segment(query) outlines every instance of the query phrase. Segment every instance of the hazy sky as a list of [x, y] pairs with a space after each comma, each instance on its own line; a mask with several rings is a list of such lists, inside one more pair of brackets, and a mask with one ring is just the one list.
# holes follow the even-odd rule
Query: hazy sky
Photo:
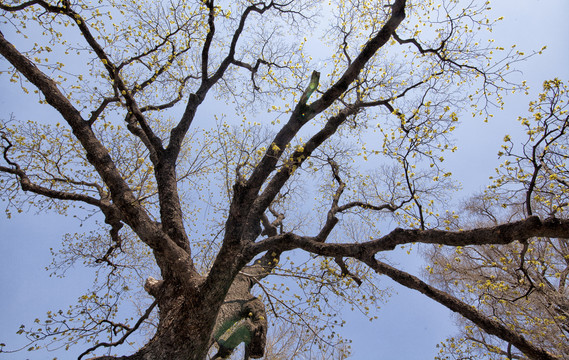
[[[549, 48], [543, 55], [534, 57], [519, 65], [521, 79], [527, 80], [532, 89], [530, 97], [517, 95], [506, 98], [506, 110], [496, 114], [492, 122], [485, 124], [482, 120], [465, 116], [455, 134], [458, 140], [459, 151], [448, 158], [447, 166], [452, 169], [455, 179], [463, 183], [464, 188], [460, 196], [482, 189], [488, 184], [488, 178], [498, 164], [497, 153], [504, 135], [517, 133], [517, 116], [526, 114], [528, 102], [540, 91], [543, 80], [558, 77], [565, 81], [569, 81], [569, 22], [569, 0], [497, 0], [492, 4], [494, 17], [504, 16], [505, 20], [494, 28], [493, 35], [497, 44], [506, 45], [516, 44], [524, 51], [538, 50], [545, 45]], [[0, 301], [0, 341], [12, 345], [21, 338], [14, 335], [20, 324], [31, 324], [35, 317], [43, 317], [46, 312], [74, 302], [90, 282], [90, 274], [82, 270], [69, 272], [65, 279], [50, 278], [44, 269], [51, 261], [49, 248], [59, 248], [62, 234], [77, 231], [78, 221], [51, 214], [36, 214], [32, 212], [16, 215], [9, 221], [0, 213], [0, 279], [2, 286]], [[453, 333], [452, 321], [447, 310], [423, 296], [401, 288], [382, 278], [382, 283], [393, 286], [398, 295], [394, 295], [379, 313], [379, 319], [372, 323], [352, 315], [344, 336], [353, 339], [354, 359], [432, 359], [436, 352], [435, 345]], [[3, 76], [0, 80], [0, 117], [7, 118], [12, 113], [23, 119], [39, 116], [49, 116], [50, 112], [43, 107], [40, 113], [36, 107], [21, 107], [30, 101], [30, 97], [23, 97], [17, 86], [7, 86], [7, 79]], [[7, 359], [47, 359], [56, 355], [39, 352], [23, 352], [12, 355], [1, 355]], [[74, 358], [82, 351], [78, 348], [70, 353], [58, 354], [60, 359]], [[398, 261], [416, 261], [402, 255]]]

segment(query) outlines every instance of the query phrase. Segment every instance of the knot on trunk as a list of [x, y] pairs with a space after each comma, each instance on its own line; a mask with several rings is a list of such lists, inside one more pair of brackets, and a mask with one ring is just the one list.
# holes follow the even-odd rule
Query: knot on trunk
[[161, 287], [162, 289], [163, 280], [158, 280], [150, 276], [151, 277], [148, 277], [145, 283], [144, 288], [146, 292], [155, 298], [157, 298], [159, 293], [160, 293]]

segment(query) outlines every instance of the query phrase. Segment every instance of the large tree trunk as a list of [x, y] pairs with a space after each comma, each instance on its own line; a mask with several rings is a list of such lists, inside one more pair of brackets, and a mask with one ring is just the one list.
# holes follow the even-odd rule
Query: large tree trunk
[[[121, 358], [121, 359], [144, 360], [175, 360], [179, 359], [190, 360], [201, 360], [205, 359], [211, 343], [210, 339], [217, 314], [221, 304], [204, 304], [204, 296], [200, 296], [199, 292], [189, 293], [185, 287], [159, 280], [149, 278], [144, 288], [158, 300], [159, 316], [158, 328], [152, 339], [133, 355]], [[101, 360], [107, 357], [97, 358]]]
[[215, 341], [218, 347], [218, 351], [215, 357], [221, 359], [230, 355], [237, 346], [244, 342], [247, 359], [263, 357], [266, 339], [267, 323], [264, 303], [250, 292], [258, 277], [262, 272], [259, 266], [245, 268], [234, 280], [224, 301], [218, 304], [213, 303], [198, 292], [192, 293], [184, 292], [181, 286], [170, 285], [166, 282], [149, 278], [145, 285], [145, 289], [158, 300], [159, 314], [159, 322], [157, 332], [151, 340], [133, 355], [120, 357], [105, 356], [92, 358], [91, 360], [123, 359], [134, 360], [204, 360]]

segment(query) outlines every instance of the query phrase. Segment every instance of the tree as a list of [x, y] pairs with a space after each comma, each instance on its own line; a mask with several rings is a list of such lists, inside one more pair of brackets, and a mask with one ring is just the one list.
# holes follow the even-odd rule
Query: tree
[[[569, 356], [568, 323], [569, 319], [566, 282], [569, 271], [569, 248], [566, 238], [535, 237], [522, 242], [499, 247], [491, 245], [480, 247], [459, 247], [453, 250], [434, 248], [429, 251], [430, 258], [429, 277], [437, 284], [445, 287], [452, 293], [475, 306], [481, 311], [529, 338], [531, 342], [547, 349], [562, 358]], [[506, 136], [500, 154], [507, 159], [497, 170], [497, 177], [485, 193], [472, 198], [464, 206], [469, 217], [463, 217], [464, 224], [455, 221], [452, 226], [457, 229], [509, 222], [537, 214], [543, 217], [554, 217], [567, 206], [567, 129], [569, 122], [567, 111], [567, 86], [557, 79], [544, 82], [544, 89], [536, 101], [530, 103], [531, 116], [518, 118], [528, 137], [519, 150], [510, 136]], [[481, 358], [528, 358], [513, 349], [510, 343], [490, 338], [471, 323], [465, 323], [462, 336], [451, 340], [444, 350], [459, 359], [467, 351], [470, 355], [481, 354]]]
[[[58, 270], [80, 259], [96, 269], [100, 278], [71, 310], [51, 313], [38, 329], [20, 328], [32, 341], [95, 342], [79, 356], [121, 344], [145, 323], [151, 338], [128, 359], [189, 359], [224, 358], [244, 341], [246, 358], [264, 356], [269, 314], [299, 311], [289, 305], [294, 297], [286, 287], [270, 289], [262, 283], [271, 274], [293, 276], [306, 296], [305, 305], [310, 311], [297, 314], [319, 340], [334, 339], [330, 295], [366, 312], [381, 296], [370, 279], [375, 271], [430, 297], [532, 358], [555, 359], [550, 350], [460, 299], [378, 259], [379, 254], [405, 244], [423, 243], [454, 247], [523, 244], [536, 237], [561, 238], [569, 235], [569, 222], [559, 210], [549, 218], [528, 212], [527, 217], [464, 231], [445, 229], [450, 218], [441, 210], [452, 186], [451, 174], [442, 167], [444, 151], [455, 151], [449, 135], [458, 123], [457, 104], [471, 103], [475, 113], [488, 114], [492, 106], [502, 104], [502, 93], [520, 88], [507, 79], [512, 66], [527, 55], [477, 40], [477, 34], [494, 23], [484, 16], [488, 2], [462, 4], [453, 0], [438, 3], [405, 1], [381, 2], [349, 1], [332, 5], [298, 1], [88, 2], [31, 0], [0, 3], [8, 35], [0, 34], [0, 52], [9, 65], [10, 79], [27, 92], [32, 85], [41, 102], [58, 111], [58, 120], [21, 123], [14, 118], [2, 123], [2, 192], [10, 201], [9, 211], [24, 211], [28, 206], [54, 209], [66, 215], [71, 203], [88, 218], [105, 222], [91, 233], [69, 235], [53, 266]], [[141, 276], [146, 278], [144, 289], [152, 298], [133, 325], [119, 322], [120, 301]], [[236, 103], [232, 117], [244, 117], [241, 126], [232, 126], [218, 116], [214, 126], [197, 128], [198, 118], [215, 118], [199, 111], [211, 97]], [[317, 64], [310, 56], [310, 35], [325, 31], [330, 60]], [[264, 294], [264, 300], [252, 293], [257, 286]], [[71, 55], [80, 57], [81, 63], [68, 62]], [[311, 212], [310, 194], [318, 194]], [[156, 315], [155, 330], [147, 319]], [[565, 182], [565, 174], [549, 169]], [[202, 210], [209, 222], [200, 223]]]

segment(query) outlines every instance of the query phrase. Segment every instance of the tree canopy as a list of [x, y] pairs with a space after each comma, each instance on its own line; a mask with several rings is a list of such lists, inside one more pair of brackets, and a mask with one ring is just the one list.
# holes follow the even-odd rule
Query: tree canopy
[[[503, 106], [505, 93], [528, 90], [511, 79], [516, 63], [542, 51], [529, 54], [487, 38], [497, 20], [488, 18], [489, 1], [251, 1], [1, 1], [0, 53], [3, 57], [2, 78], [29, 94], [28, 99], [54, 109], [58, 116], [22, 121], [16, 113], [0, 122], [0, 192], [8, 204], [6, 214], [36, 209], [81, 217], [93, 230], [67, 234], [50, 267], [58, 275], [81, 263], [96, 272], [95, 281], [69, 309], [56, 310], [17, 331], [30, 339], [29, 349], [64, 346], [81, 358], [113, 359], [214, 359], [231, 357], [244, 342], [243, 358], [346, 358], [350, 346], [336, 331], [345, 324], [338, 309], [353, 307], [373, 319], [375, 307], [389, 295], [376, 281], [381, 274], [438, 302], [460, 316], [464, 333], [443, 344], [442, 357], [489, 356], [500, 358], [560, 359], [568, 355], [568, 312], [566, 279], [569, 274], [567, 136], [567, 85], [557, 78], [544, 81], [543, 91], [519, 121], [528, 139], [519, 145], [506, 135], [500, 154], [504, 161], [486, 192], [474, 196], [458, 211], [448, 209], [456, 184], [444, 162], [446, 154], [457, 151], [452, 135], [462, 114], [489, 117]], [[430, 265], [423, 274], [412, 274], [382, 258], [385, 253], [410, 244], [422, 245]], [[134, 353], [115, 355], [115, 346], [138, 340]]]

